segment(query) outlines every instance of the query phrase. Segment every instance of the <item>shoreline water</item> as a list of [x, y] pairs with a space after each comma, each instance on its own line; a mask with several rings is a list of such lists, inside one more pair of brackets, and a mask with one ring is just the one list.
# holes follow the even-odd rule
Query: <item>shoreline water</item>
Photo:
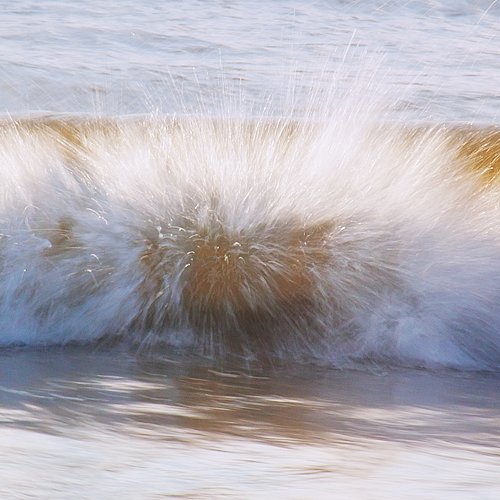
[[439, 490], [439, 496], [458, 495], [459, 499], [494, 498], [498, 493], [499, 464], [495, 454], [500, 442], [498, 419], [500, 380], [497, 375], [445, 371], [432, 373], [426, 370], [389, 370], [379, 374], [304, 367], [255, 373], [233, 372], [220, 373], [205, 367], [175, 363], [138, 365], [134, 358], [116, 353], [25, 352], [0, 355], [1, 401], [0, 493], [10, 498], [23, 498], [34, 493], [40, 498], [108, 498], [119, 494], [123, 499], [150, 498], [160, 495], [188, 497], [221, 496], [232, 498], [250, 498], [271, 492], [279, 499], [302, 498], [312, 493], [319, 498], [331, 498], [333, 485], [338, 496], [360, 499], [400, 494], [412, 499], [432, 496]]
[[[147, 2], [6, 1], [0, 14], [2, 58], [0, 72], [0, 332], [0, 388], [0, 496], [4, 498], [153, 500], [160, 497], [301, 500], [305, 498], [496, 500], [499, 496], [500, 263], [498, 217], [499, 3], [491, 1], [406, 0], [328, 1]], [[246, 285], [264, 274], [257, 286], [265, 312], [245, 317], [242, 311], [256, 304]], [[235, 330], [240, 352], [209, 333]], [[265, 360], [259, 358], [279, 315], [284, 317]], [[94, 340], [104, 334], [137, 341], [96, 346]], [[209, 282], [219, 285], [211, 301], [204, 300]], [[221, 286], [226, 255], [229, 286]], [[247, 327], [258, 320], [267, 327], [260, 331]], [[248, 269], [236, 258], [254, 257]], [[198, 237], [183, 241], [185, 227]], [[197, 268], [191, 273], [179, 272], [186, 263]], [[300, 307], [287, 309], [282, 299]]]

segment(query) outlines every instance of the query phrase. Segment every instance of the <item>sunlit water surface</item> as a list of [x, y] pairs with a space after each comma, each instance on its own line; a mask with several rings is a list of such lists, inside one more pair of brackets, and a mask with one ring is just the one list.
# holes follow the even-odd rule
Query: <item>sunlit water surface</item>
[[0, 492], [4, 498], [164, 498], [252, 498], [259, 496], [278, 498], [419, 498], [496, 499], [499, 492], [499, 433], [500, 380], [489, 374], [435, 373], [408, 371], [370, 373], [283, 367], [271, 371], [222, 373], [196, 363], [141, 364], [122, 354], [93, 354], [82, 352], [5, 354], [1, 361], [1, 420]]
[[[6, 347], [0, 354], [0, 496], [4, 498], [89, 499], [220, 498], [333, 499], [441, 498], [494, 500], [500, 497], [500, 379], [497, 372], [434, 366], [429, 369], [406, 368], [376, 361], [356, 370], [339, 370], [327, 363], [299, 364], [276, 360], [265, 366], [226, 362], [207, 356], [166, 356], [156, 360], [129, 354], [119, 347], [102, 352], [83, 347]], [[258, 117], [333, 118], [336, 103], [342, 103], [340, 120], [353, 120], [369, 100], [384, 123], [496, 125], [500, 118], [499, 21], [500, 5], [490, 1], [416, 1], [226, 2], [32, 1], [3, 1], [0, 12], [0, 110], [5, 117], [30, 117], [49, 114], [78, 116], [183, 115]], [[4, 339], [16, 341], [17, 327], [4, 330]], [[21, 149], [13, 164], [32, 157]], [[4, 299], [2, 326], [10, 322]], [[13, 299], [12, 310], [22, 319], [22, 310]], [[490, 342], [492, 353], [495, 361], [498, 343]]]

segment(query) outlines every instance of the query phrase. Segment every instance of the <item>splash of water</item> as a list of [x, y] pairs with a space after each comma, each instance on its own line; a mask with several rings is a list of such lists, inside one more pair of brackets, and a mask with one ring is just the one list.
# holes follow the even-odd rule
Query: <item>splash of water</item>
[[0, 131], [0, 233], [0, 341], [2, 345], [21, 344], [35, 345], [118, 337], [152, 354], [167, 345], [217, 357], [233, 354], [244, 357], [314, 360], [340, 366], [362, 361], [497, 369], [500, 365], [500, 232], [498, 228], [498, 133], [493, 130], [411, 127], [378, 124], [345, 113], [330, 121], [263, 120], [150, 117], [112, 120], [52, 118], [3, 122]]

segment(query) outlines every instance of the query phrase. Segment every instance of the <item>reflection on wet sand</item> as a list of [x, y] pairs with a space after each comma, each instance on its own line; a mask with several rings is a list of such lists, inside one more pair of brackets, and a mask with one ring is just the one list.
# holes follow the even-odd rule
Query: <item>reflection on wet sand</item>
[[284, 367], [259, 372], [217, 372], [198, 359], [188, 363], [142, 364], [123, 354], [52, 352], [32, 352], [3, 353], [0, 358], [0, 497], [9, 498], [14, 490], [19, 498], [81, 499], [84, 490], [90, 498], [120, 498], [127, 500], [141, 499], [170, 498], [254, 498], [258, 496], [287, 500], [309, 498], [331, 500], [333, 487], [339, 498], [398, 498], [417, 499], [454, 494], [453, 498], [496, 498], [499, 492], [497, 480], [500, 470], [497, 453], [500, 440], [498, 413], [500, 405], [500, 378], [492, 374], [414, 371], [385, 373], [361, 372]]
[[218, 435], [286, 443], [355, 442], [361, 439], [417, 442], [437, 439], [452, 442], [475, 440], [481, 434], [484, 446], [500, 445], [497, 415], [500, 404], [500, 379], [494, 375], [435, 373], [415, 371], [379, 374], [325, 369], [311, 377], [305, 368], [287, 368], [266, 373], [220, 372], [199, 364], [149, 364], [142, 366], [124, 355], [118, 359], [95, 353], [73, 357], [59, 353], [18, 353], [14, 356], [4, 355], [1, 362], [0, 416], [3, 425], [27, 428], [38, 431], [69, 435], [83, 423], [158, 439], [182, 438], [183, 433], [194, 433], [209, 440]]

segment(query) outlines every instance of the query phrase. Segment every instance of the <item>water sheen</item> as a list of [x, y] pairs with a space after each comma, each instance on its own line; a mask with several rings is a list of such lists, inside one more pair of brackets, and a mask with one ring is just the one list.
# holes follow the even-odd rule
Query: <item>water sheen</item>
[[2, 356], [0, 397], [2, 404], [0, 415], [2, 496], [18, 498], [148, 498], [169, 497], [192, 498], [251, 498], [271, 495], [279, 499], [324, 498], [382, 498], [403, 496], [407, 498], [497, 498], [500, 467], [497, 451], [500, 441], [498, 414], [500, 381], [491, 375], [417, 372], [344, 372], [285, 366], [270, 371], [221, 373], [199, 363], [137, 364], [136, 360], [122, 354], [92, 354], [82, 352], [20, 353]]

